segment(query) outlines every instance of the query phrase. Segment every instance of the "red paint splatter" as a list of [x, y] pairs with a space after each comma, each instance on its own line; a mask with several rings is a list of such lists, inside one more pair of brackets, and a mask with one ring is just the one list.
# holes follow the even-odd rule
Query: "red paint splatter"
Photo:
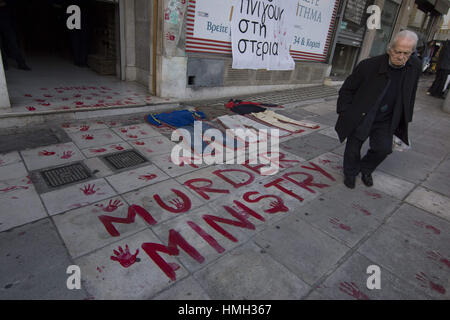
[[445, 265], [450, 268], [450, 260], [447, 259], [442, 256], [441, 253], [433, 251], [429, 251], [428, 253], [427, 251], [427, 256], [429, 259], [443, 263]]
[[148, 175], [143, 175], [139, 176], [139, 178], [138, 179], [146, 181], [149, 181], [154, 179], [158, 177], [157, 176], [156, 174], [146, 174]]
[[101, 149], [91, 149], [90, 151], [94, 153], [102, 153], [107, 151], [107, 149], [103, 148], [99, 148]]
[[368, 296], [360, 291], [360, 290], [357, 285], [353, 282], [341, 282], [339, 288], [340, 291], [358, 300], [370, 300]]
[[61, 157], [61, 159], [70, 159], [73, 155], [73, 151], [65, 151]]
[[358, 210], [364, 214], [368, 216], [372, 215], [371, 214], [369, 211], [360, 205], [358, 204], [353, 204], [352, 207]]
[[80, 131], [84, 131], [82, 132], [87, 131], [90, 129], [90, 126], [87, 125], [83, 125], [80, 127]]
[[86, 140], [92, 140], [95, 138], [91, 135], [83, 135], [82, 138]]
[[124, 150], [124, 148], [123, 147], [118, 145], [113, 145], [115, 146], [110, 146], [114, 149], [120, 151]]
[[128, 246], [127, 244], [124, 251], [119, 245], [118, 250], [120, 251], [114, 250], [113, 251], [115, 255], [110, 257], [111, 260], [119, 262], [124, 268], [127, 268], [134, 264], [136, 261], [137, 256], [139, 252], [139, 249], [137, 249], [134, 255], [131, 254]]
[[374, 199], [381, 199], [382, 197], [382, 195], [380, 194], [367, 191], [365, 191], [365, 194], [368, 196], [373, 198]]
[[44, 151], [39, 152], [39, 156], [50, 156], [55, 155], [55, 152], [50, 152], [46, 150], [42, 150]]
[[336, 218], [330, 218], [329, 221], [331, 223], [337, 228], [339, 228], [346, 231], [351, 231], [351, 227], [341, 223], [340, 224], [340, 220]]
[[[446, 289], [441, 285], [430, 280], [428, 276], [423, 272], [418, 273], [420, 274], [416, 274], [416, 278], [420, 283], [421, 281], [421, 286], [425, 288], [429, 288], [443, 295], [446, 293]], [[439, 280], [437, 277], [433, 277], [434, 279]]]
[[34, 107], [27, 107], [25, 108], [29, 111], [34, 111], [37, 109]]

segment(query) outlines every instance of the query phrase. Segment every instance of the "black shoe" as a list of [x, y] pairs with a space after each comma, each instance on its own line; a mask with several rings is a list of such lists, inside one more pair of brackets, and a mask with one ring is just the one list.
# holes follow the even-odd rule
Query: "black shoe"
[[373, 185], [373, 179], [371, 174], [366, 174], [362, 173], [362, 182], [368, 187], [372, 187]]
[[351, 189], [354, 189], [355, 187], [356, 177], [354, 176], [345, 176], [344, 182], [345, 186]]
[[19, 64], [18, 67], [19, 69], [27, 71], [31, 71], [31, 68], [27, 66], [27, 65], [23, 63], [24, 64]]

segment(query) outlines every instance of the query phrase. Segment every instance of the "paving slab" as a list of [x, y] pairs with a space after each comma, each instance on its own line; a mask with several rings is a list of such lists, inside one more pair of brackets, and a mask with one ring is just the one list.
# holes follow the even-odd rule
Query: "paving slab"
[[0, 299], [4, 300], [17, 299], [21, 300], [34, 299], [83, 299], [87, 297], [85, 290], [68, 290], [66, 283], [68, 277], [66, 273], [67, 267], [74, 264], [69, 258], [63, 244], [59, 238], [56, 230], [49, 218], [7, 232], [0, 233], [0, 255], [2, 262], [0, 266]]
[[450, 221], [450, 198], [448, 198], [435, 192], [426, 189], [421, 187], [417, 187], [407, 198], [405, 201], [416, 206], [434, 214], [447, 220]]
[[332, 150], [339, 146], [339, 142], [334, 139], [323, 135], [318, 133], [313, 133], [303, 137], [289, 140], [280, 144], [280, 148], [299, 156], [303, 158], [308, 160], [316, 157], [321, 154]]
[[[54, 222], [72, 258], [76, 258], [112, 243], [123, 239], [148, 227], [146, 223], [140, 216], [131, 217], [128, 213], [129, 211], [129, 205], [120, 197], [115, 197], [95, 204], [53, 216]], [[119, 219], [125, 220], [121, 223], [116, 221]], [[103, 223], [100, 217], [105, 219]]]
[[0, 171], [1, 181], [6, 183], [7, 180], [14, 179], [22, 179], [28, 175], [28, 173], [25, 167], [23, 162], [15, 162], [17, 163], [13, 163], [6, 165], [0, 167]]
[[22, 160], [20, 156], [18, 151], [11, 151], [13, 152], [4, 153], [0, 154], [0, 166], [3, 166], [19, 162], [23, 161]]
[[326, 128], [320, 131], [319, 132], [319, 133], [332, 138], [338, 140], [339, 140], [339, 138], [336, 132], [334, 127], [328, 127], [330, 128]]
[[422, 186], [433, 191], [435, 191], [448, 197], [450, 197], [450, 159], [442, 163], [434, 172], [430, 174], [426, 181], [422, 183]]
[[[449, 299], [450, 280], [448, 267], [444, 269], [439, 261], [434, 261], [428, 258], [428, 253], [429, 249], [416, 240], [405, 235], [389, 227], [385, 226], [380, 229], [357, 250], [362, 254], [380, 266], [386, 269], [398, 277], [408, 282], [429, 296], [435, 299]], [[448, 252], [443, 254], [448, 256]]]
[[120, 194], [127, 192], [160, 182], [169, 178], [170, 177], [154, 165], [148, 165], [142, 167], [136, 168], [107, 177], [106, 179], [113, 187], [116, 191]]
[[[27, 177], [23, 176], [22, 178], [18, 178], [6, 180], [2, 180], [0, 183], [0, 231], [3, 231], [28, 223], [47, 217], [47, 214], [33, 185]], [[3, 168], [13, 166], [15, 164], [2, 167]]]
[[20, 152], [29, 171], [37, 170], [52, 167], [59, 166], [75, 162], [84, 160], [85, 158], [81, 151], [77, 147], [73, 142], [67, 143], [47, 146], [34, 149], [30, 149], [26, 150]]
[[103, 121], [91, 120], [93, 121], [74, 122], [70, 122], [70, 121], [62, 123], [60, 126], [66, 133], [71, 134], [69, 133], [85, 132], [89, 132], [95, 130], [107, 129], [108, 127]]
[[325, 282], [322, 283], [317, 291], [329, 299], [336, 300], [426, 300], [430, 298], [410, 284], [394, 275], [384, 268], [380, 268], [380, 284], [381, 288], [371, 290], [367, 288], [367, 284], [368, 278], [374, 273], [367, 273], [368, 266], [376, 266], [376, 263], [368, 259], [361, 254], [355, 253], [346, 261], [333, 272], [331, 276], [327, 278]]
[[286, 268], [268, 255], [262, 252], [260, 248], [251, 242], [249, 242], [225, 255], [219, 260], [194, 274], [194, 276], [212, 299], [221, 300], [276, 300], [280, 299], [291, 300], [296, 300], [301, 298], [309, 291], [309, 286], [299, 279]]
[[89, 132], [84, 132], [70, 133], [69, 136], [72, 140], [80, 149], [84, 149], [98, 147], [123, 142], [123, 140], [115, 133], [110, 129], [102, 129], [98, 130], [94, 130]]
[[86, 148], [81, 150], [83, 154], [84, 154], [86, 158], [90, 158], [108, 155], [110, 154], [117, 153], [123, 151], [132, 149], [132, 148], [128, 143], [124, 142], [118, 142], [120, 143], [115, 143], [102, 146]]
[[287, 216], [286, 218], [272, 225], [253, 238], [255, 242], [277, 261], [285, 266], [304, 281], [309, 284], [312, 285], [325, 274], [333, 269], [339, 260], [348, 252], [349, 248], [340, 243], [336, 240], [295, 216]]
[[138, 150], [145, 156], [150, 159], [155, 156], [165, 154], [170, 154], [176, 145], [176, 144], [172, 142], [167, 138], [161, 135], [159, 136], [131, 141], [130, 142], [131, 145]]
[[123, 194], [124, 199], [130, 204], [133, 204], [141, 206], [149, 212], [157, 223], [161, 223], [167, 220], [173, 219], [180, 215], [187, 214], [206, 203], [203, 199], [198, 196], [191, 191], [174, 180], [170, 179], [162, 182], [127, 193]]
[[[132, 236], [110, 245], [83, 257], [76, 259], [75, 262], [81, 269], [82, 283], [93, 299], [105, 300], [118, 299], [149, 299], [153, 296], [172, 285], [175, 281], [170, 280], [166, 275], [147, 254], [141, 246], [147, 243], [161, 244], [161, 241], [149, 230], [145, 230]], [[176, 269], [176, 280], [180, 280], [188, 275], [184, 267], [180, 264], [176, 258], [164, 253], [160, 253], [163, 258], [172, 268]], [[122, 252], [118, 248], [122, 248]]]
[[176, 283], [176, 284], [154, 297], [153, 300], [210, 300], [210, 298], [205, 291], [200, 285], [197, 280], [194, 279], [193, 276], [191, 276]]
[[206, 168], [208, 166], [202, 160], [202, 164], [195, 164], [194, 162], [196, 158], [188, 159], [178, 165], [172, 162], [171, 155], [169, 154], [164, 154], [151, 157], [151, 162], [160, 169], [171, 177], [177, 177], [191, 172], [196, 171], [202, 168]]
[[116, 134], [126, 141], [130, 141], [142, 139], [146, 139], [152, 137], [157, 137], [162, 135], [148, 124], [144, 123], [139, 124], [134, 124], [129, 126], [113, 128], [112, 129]]
[[383, 192], [397, 199], [402, 200], [414, 189], [415, 185], [412, 183], [390, 175], [385, 173], [381, 171], [375, 171], [372, 175], [374, 184], [373, 189]]
[[[450, 222], [413, 206], [408, 204], [404, 204], [388, 219], [387, 224], [388, 226], [420, 242], [429, 249], [429, 252], [433, 251], [442, 252], [450, 252]], [[431, 258], [433, 258], [435, 254], [430, 254]]]
[[386, 158], [386, 160], [376, 169], [414, 183], [418, 183], [425, 179], [429, 173], [433, 171], [437, 166], [441, 160], [410, 150], [409, 151], [399, 152], [394, 152]]
[[350, 247], [354, 247], [356, 245], [371, 232], [380, 226], [381, 222], [376, 220], [369, 211], [361, 209], [350, 204], [345, 205], [333, 199], [328, 198], [327, 195], [322, 195], [317, 200], [310, 203], [301, 208], [298, 208], [295, 213], [297, 217], [307, 222], [313, 226]]
[[41, 198], [50, 215], [54, 215], [66, 211], [89, 205], [105, 199], [110, 198], [116, 195], [116, 193], [106, 181], [102, 178], [101, 178], [74, 185], [53, 191], [41, 194]]
[[336, 186], [331, 192], [327, 193], [327, 197], [336, 201], [342, 203], [360, 211], [362, 213], [370, 216], [380, 222], [393, 213], [395, 209], [400, 205], [400, 201], [385, 193], [372, 188], [367, 188], [361, 183], [353, 190], [349, 189], [343, 185]]

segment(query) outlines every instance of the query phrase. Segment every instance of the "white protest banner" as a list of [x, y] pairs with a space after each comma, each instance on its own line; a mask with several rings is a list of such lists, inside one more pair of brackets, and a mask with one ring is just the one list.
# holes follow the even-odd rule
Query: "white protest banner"
[[339, 1], [337, 0], [301, 0], [291, 1], [295, 3], [295, 15], [293, 27], [294, 29], [294, 35], [293, 44], [291, 48], [291, 53], [294, 59], [305, 59], [319, 61], [325, 61], [331, 40], [332, 30], [336, 17]]
[[293, 41], [293, 28], [295, 16], [295, 1], [271, 0], [233, 0], [233, 14], [231, 24], [231, 31], [233, 59], [233, 68], [240, 69], [294, 70], [295, 64], [289, 52], [290, 46]]

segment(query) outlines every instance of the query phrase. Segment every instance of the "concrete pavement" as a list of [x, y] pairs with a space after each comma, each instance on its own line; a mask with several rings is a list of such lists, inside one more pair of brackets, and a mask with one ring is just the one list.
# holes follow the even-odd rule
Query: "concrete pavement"
[[[375, 187], [367, 189], [358, 178], [356, 190], [343, 187], [342, 160], [344, 145], [339, 142], [334, 131], [336, 98], [294, 102], [277, 111], [292, 118], [319, 123], [320, 128], [293, 135], [280, 141], [280, 172], [274, 176], [261, 176], [257, 167], [250, 165], [175, 165], [168, 159], [174, 143], [170, 141], [171, 130], [154, 128], [144, 123], [142, 114], [73, 122], [49, 123], [39, 128], [41, 135], [34, 140], [11, 129], [0, 132], [1, 146], [9, 152], [0, 154], [0, 299], [355, 299], [450, 299], [450, 116], [441, 110], [442, 100], [424, 95], [431, 79], [425, 78], [420, 83], [413, 123], [410, 127], [411, 150], [393, 153], [374, 174]], [[90, 178], [58, 188], [49, 188], [39, 172], [79, 161], [92, 174]], [[140, 152], [148, 161], [130, 169], [114, 170], [102, 159], [106, 155], [133, 149]], [[68, 290], [66, 283], [69, 276], [66, 271], [70, 264], [79, 266], [81, 273], [81, 290]], [[369, 290], [367, 286], [369, 266], [379, 266], [381, 273], [381, 289]], [[220, 115], [215, 107], [214, 117]]]

